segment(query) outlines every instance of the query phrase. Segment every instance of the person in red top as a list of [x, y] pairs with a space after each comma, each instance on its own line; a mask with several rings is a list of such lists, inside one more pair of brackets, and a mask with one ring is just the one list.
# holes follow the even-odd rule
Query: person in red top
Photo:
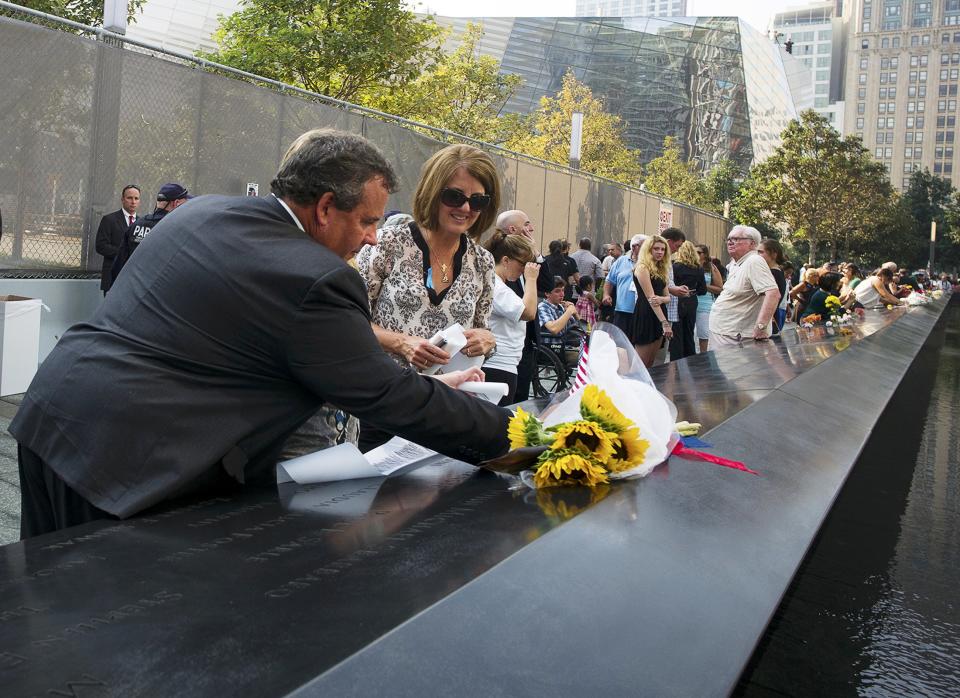
[[589, 332], [596, 323], [596, 310], [598, 303], [594, 292], [595, 284], [594, 277], [589, 275], [585, 275], [580, 277], [578, 284], [579, 297], [576, 303], [576, 310], [578, 315], [585, 330]]

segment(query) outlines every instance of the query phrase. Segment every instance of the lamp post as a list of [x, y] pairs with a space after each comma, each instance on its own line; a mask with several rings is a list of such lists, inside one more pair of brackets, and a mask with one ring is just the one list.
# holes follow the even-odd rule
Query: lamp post
[[579, 112], [573, 112], [571, 120], [571, 132], [569, 156], [569, 165], [571, 169], [578, 170], [580, 166], [582, 139], [583, 113]]
[[931, 221], [930, 244], [929, 250], [928, 277], [932, 275], [934, 266], [935, 256], [936, 228], [936, 220]]

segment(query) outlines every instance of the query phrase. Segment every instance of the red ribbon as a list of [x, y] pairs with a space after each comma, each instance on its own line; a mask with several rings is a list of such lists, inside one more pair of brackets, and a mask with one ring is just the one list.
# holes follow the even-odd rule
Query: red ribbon
[[683, 458], [691, 460], [699, 460], [714, 463], [726, 467], [756, 475], [760, 474], [749, 468], [742, 462], [731, 460], [696, 450], [685, 447], [681, 441], [678, 441], [671, 454]]

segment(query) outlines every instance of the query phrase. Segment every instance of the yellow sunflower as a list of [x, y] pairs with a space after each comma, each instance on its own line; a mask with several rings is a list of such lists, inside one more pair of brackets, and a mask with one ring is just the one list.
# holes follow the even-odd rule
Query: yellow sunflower
[[635, 427], [630, 427], [615, 436], [613, 440], [614, 453], [606, 465], [610, 472], [620, 472], [642, 464], [650, 444], [648, 440], [640, 438], [639, 429]]
[[613, 455], [614, 449], [612, 441], [613, 434], [606, 431], [595, 422], [582, 420], [573, 422], [566, 422], [551, 428], [554, 435], [554, 440], [550, 446], [552, 450], [571, 449], [578, 450], [590, 455], [601, 463], [605, 463]]
[[534, 475], [534, 482], [537, 487], [548, 487], [562, 485], [583, 485], [592, 486], [608, 483], [607, 473], [601, 465], [588, 455], [576, 450], [564, 449], [559, 451], [549, 451], [544, 454]]
[[537, 489], [536, 494], [536, 500], [537, 504], [546, 516], [565, 521], [580, 513], [605, 498], [610, 493], [610, 485], [601, 484], [588, 489], [582, 488], [553, 488]]
[[580, 410], [583, 418], [600, 424], [606, 431], [618, 433], [632, 426], [632, 422], [619, 411], [605, 392], [593, 384], [586, 386], [581, 398]]
[[530, 446], [538, 446], [542, 444], [549, 438], [543, 430], [542, 424], [537, 418], [518, 407], [515, 414], [508, 422], [508, 434], [511, 450]]

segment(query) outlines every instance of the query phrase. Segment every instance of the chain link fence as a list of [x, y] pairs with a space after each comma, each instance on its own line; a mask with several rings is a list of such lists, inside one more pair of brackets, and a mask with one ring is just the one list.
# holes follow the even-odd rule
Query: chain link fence
[[[137, 184], [142, 190], [141, 214], [149, 212], [161, 183], [178, 181], [195, 194], [246, 194], [251, 184], [263, 195], [289, 142], [308, 129], [327, 126], [362, 134], [377, 144], [397, 169], [400, 186], [387, 207], [407, 211], [422, 163], [446, 142], [474, 142], [462, 136], [375, 112], [103, 32], [43, 16], [0, 1], [0, 65], [4, 66], [0, 96], [0, 270], [61, 275], [99, 272], [101, 260], [94, 247], [100, 217], [120, 208], [120, 192], [126, 184]], [[624, 240], [634, 233], [656, 231], [663, 202], [645, 192], [486, 144], [475, 143], [492, 154], [502, 173], [504, 186], [503, 208], [520, 208], [528, 214], [544, 241], [590, 236], [598, 244]], [[673, 203], [673, 222], [691, 237], [719, 251], [730, 223], [717, 215]]]

